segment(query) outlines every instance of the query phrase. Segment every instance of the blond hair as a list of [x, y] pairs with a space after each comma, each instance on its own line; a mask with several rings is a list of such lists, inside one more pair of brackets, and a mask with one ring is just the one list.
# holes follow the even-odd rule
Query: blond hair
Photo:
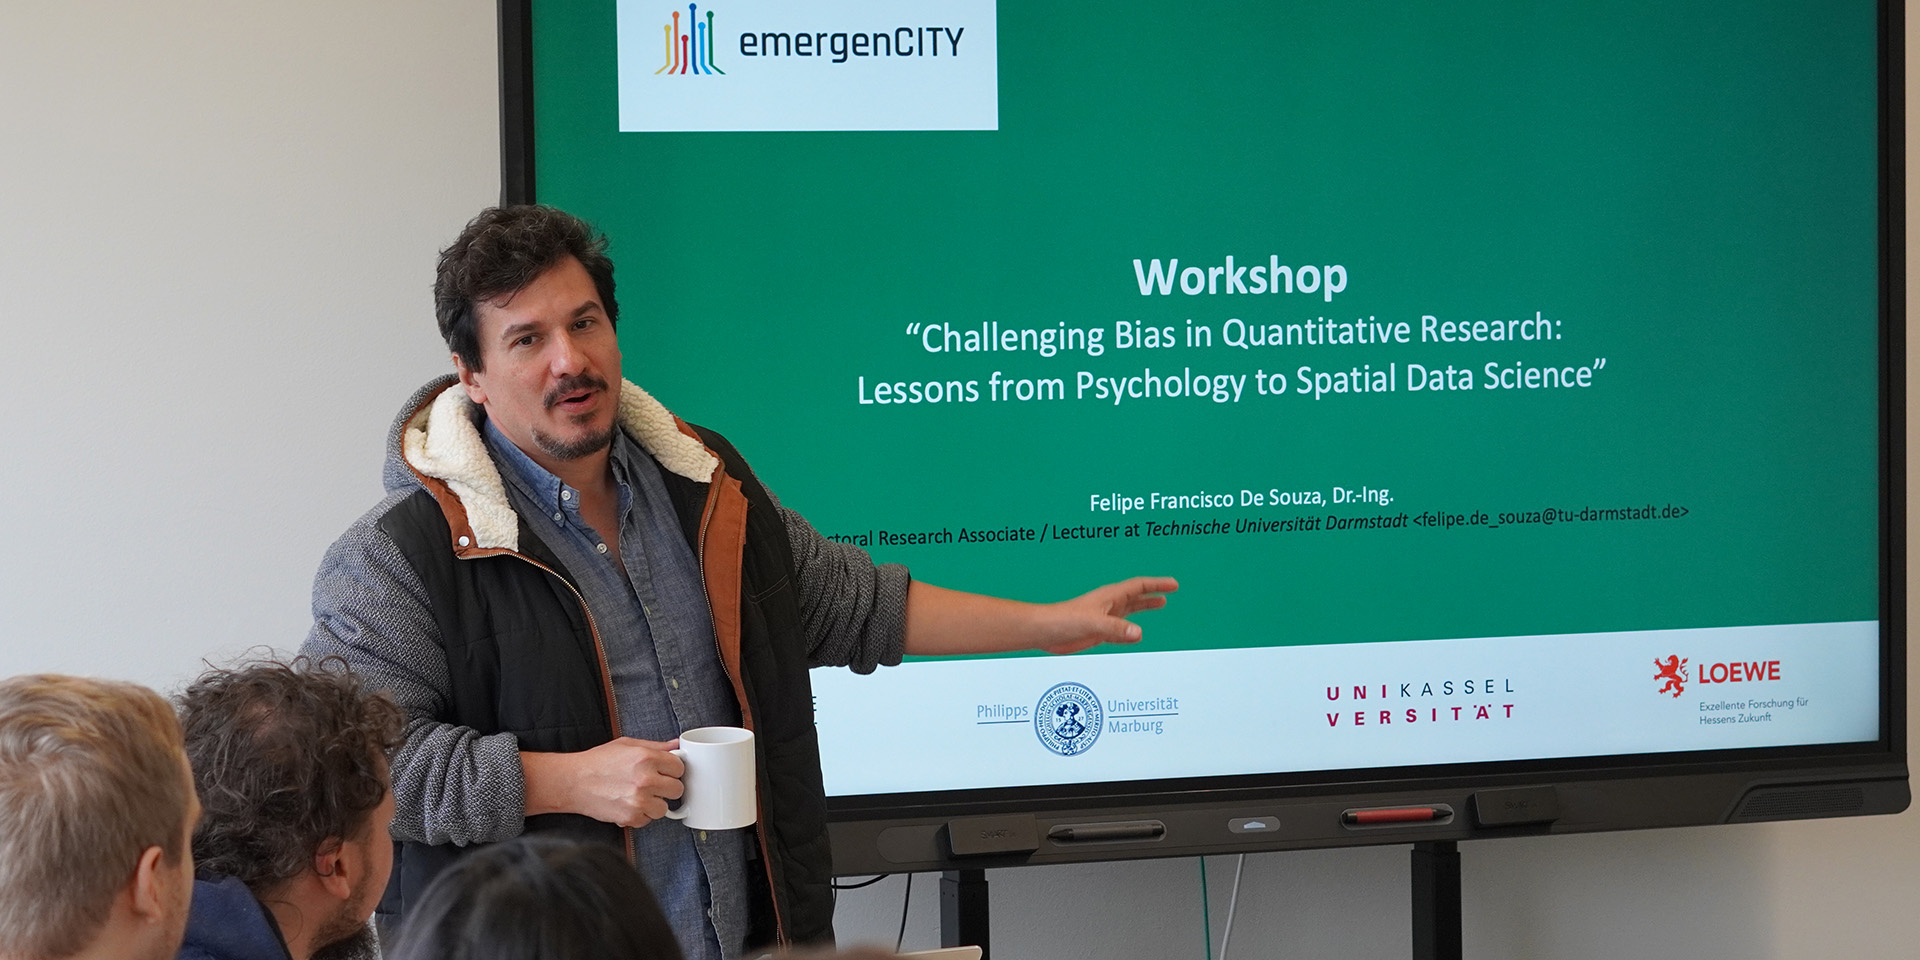
[[169, 865], [186, 855], [185, 824], [191, 806], [192, 786], [185, 766], [181, 728], [170, 705], [155, 692], [135, 684], [55, 675], [28, 675], [0, 681], [0, 955], [28, 958], [59, 958], [78, 952], [94, 938], [146, 849], [158, 846]]

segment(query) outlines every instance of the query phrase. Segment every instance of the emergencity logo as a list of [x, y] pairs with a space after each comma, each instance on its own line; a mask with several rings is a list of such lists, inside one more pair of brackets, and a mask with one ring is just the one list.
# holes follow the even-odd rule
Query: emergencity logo
[[1076, 756], [1091, 748], [1100, 735], [1104, 717], [1100, 699], [1087, 687], [1077, 683], [1068, 682], [1055, 685], [1045, 692], [1036, 705], [1034, 719], [1036, 736], [1047, 749], [1062, 756]]
[[1657, 658], [1653, 661], [1658, 671], [1652, 679], [1663, 683], [1658, 692], [1664, 694], [1670, 693], [1672, 697], [1677, 698], [1681, 696], [1688, 681], [1688, 659], [1670, 654], [1664, 661]]
[[714, 65], [714, 11], [706, 12], [704, 24], [700, 20], [697, 4], [689, 4], [686, 31], [682, 31], [679, 10], [671, 13], [671, 22], [662, 26], [666, 43], [664, 64], [653, 73], [660, 74], [726, 75], [724, 71]]
[[912, 4], [868, 0], [615, 0], [618, 131], [637, 133], [915, 131], [992, 131], [998, 129], [997, 0], [916, 0]]

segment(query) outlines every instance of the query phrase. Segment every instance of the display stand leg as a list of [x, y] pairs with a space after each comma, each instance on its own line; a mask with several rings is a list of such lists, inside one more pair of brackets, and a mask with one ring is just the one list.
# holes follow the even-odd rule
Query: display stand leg
[[1414, 843], [1411, 856], [1412, 932], [1412, 955], [1415, 960], [1462, 960], [1461, 887], [1460, 860], [1456, 842], [1451, 841]]
[[962, 869], [943, 872], [941, 882], [941, 947], [976, 945], [982, 949], [982, 960], [990, 960], [988, 891], [984, 870]]

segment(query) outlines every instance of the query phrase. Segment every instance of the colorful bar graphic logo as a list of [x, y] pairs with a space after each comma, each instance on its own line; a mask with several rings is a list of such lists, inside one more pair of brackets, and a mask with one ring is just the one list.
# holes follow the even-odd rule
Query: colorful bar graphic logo
[[696, 4], [689, 4], [689, 16], [686, 33], [681, 31], [680, 14], [677, 10], [671, 14], [671, 23], [663, 25], [666, 45], [666, 59], [662, 67], [653, 72], [657, 75], [663, 74], [725, 75], [723, 71], [713, 65], [713, 23], [714, 13], [710, 10], [706, 15], [706, 22], [701, 24]]
[[995, 0], [732, 0], [614, 0], [620, 131], [637, 133], [779, 131], [998, 130], [998, 65]]

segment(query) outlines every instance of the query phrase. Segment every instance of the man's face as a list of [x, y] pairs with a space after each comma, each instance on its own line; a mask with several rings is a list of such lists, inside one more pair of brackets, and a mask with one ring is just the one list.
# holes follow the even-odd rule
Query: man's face
[[607, 449], [615, 428], [622, 360], [614, 331], [588, 272], [570, 255], [543, 273], [522, 290], [476, 305], [476, 325], [483, 370], [470, 370], [456, 357], [454, 361], [471, 399], [484, 406], [492, 422], [523, 451], [547, 469]]
[[386, 795], [368, 816], [362, 834], [348, 842], [357, 848], [356, 860], [363, 868], [351, 895], [341, 906], [341, 911], [322, 927], [315, 939], [318, 947], [314, 955], [315, 960], [370, 960], [379, 956], [373, 933], [368, 923], [387, 885], [392, 867], [393, 849], [389, 828], [396, 808], [390, 785]]
[[179, 948], [189, 916], [195, 876], [191, 840], [203, 811], [194, 789], [192, 774], [186, 755], [182, 752], [180, 759], [182, 773], [187, 785], [188, 807], [181, 831], [179, 854], [173, 863], [167, 863], [163, 857], [160, 867], [166, 877], [160, 893], [168, 900], [164, 923], [157, 938], [151, 945], [155, 960], [173, 957]]
[[386, 795], [370, 815], [367, 834], [363, 841], [368, 845], [367, 853], [368, 873], [363, 894], [365, 902], [359, 905], [356, 912], [360, 922], [364, 923], [372, 914], [375, 906], [388, 884], [393, 862], [393, 843], [390, 832], [396, 801], [390, 785]]

